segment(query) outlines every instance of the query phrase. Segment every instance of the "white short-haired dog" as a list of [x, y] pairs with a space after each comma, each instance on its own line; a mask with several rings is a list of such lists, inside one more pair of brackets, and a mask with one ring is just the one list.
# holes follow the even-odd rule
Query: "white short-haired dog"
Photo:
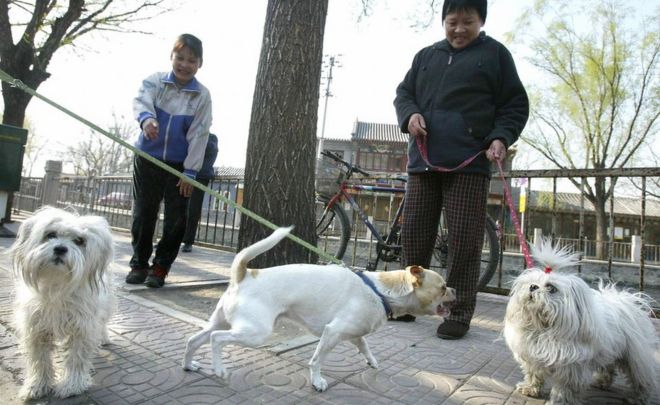
[[236, 343], [252, 347], [262, 345], [272, 333], [274, 324], [279, 317], [285, 317], [299, 323], [321, 339], [309, 364], [312, 384], [317, 391], [324, 391], [329, 387], [320, 370], [322, 363], [336, 345], [342, 341], [348, 341], [355, 345], [371, 367], [377, 368], [377, 362], [370, 350], [364, 336], [382, 327], [387, 321], [388, 311], [394, 316], [405, 314], [447, 316], [449, 312], [443, 303], [455, 301], [454, 290], [446, 286], [444, 279], [436, 273], [417, 266], [411, 266], [405, 270], [385, 272], [365, 272], [359, 275], [342, 266], [330, 265], [294, 264], [249, 271], [246, 264], [255, 257], [273, 247], [290, 232], [290, 228], [280, 228], [267, 238], [244, 249], [236, 255], [231, 267], [231, 280], [228, 289], [222, 296], [206, 327], [188, 340], [182, 366], [187, 370], [197, 370], [200, 365], [192, 360], [194, 353], [201, 345], [210, 341], [212, 345], [214, 372], [223, 379], [229, 375], [222, 361], [222, 346]]
[[[114, 299], [108, 279], [107, 269], [113, 258], [113, 242], [109, 225], [104, 218], [96, 216], [83, 216], [53, 207], [43, 207], [20, 226], [15, 243], [10, 248], [16, 283], [15, 321], [22, 351], [26, 358], [26, 374], [20, 396], [26, 399], [42, 397], [51, 393], [62, 398], [79, 394], [88, 389], [92, 382], [91, 373], [92, 365], [91, 361], [100, 344], [109, 342], [107, 324], [114, 307]], [[62, 355], [61, 362], [55, 359], [58, 352]]]
[[633, 397], [637, 403], [646, 403], [656, 387], [655, 367], [653, 354], [657, 340], [655, 329], [650, 319], [652, 311], [649, 298], [643, 294], [617, 290], [614, 285], [600, 283], [598, 290], [591, 289], [578, 275], [556, 272], [561, 268], [577, 264], [577, 256], [568, 249], [553, 248], [549, 240], [545, 240], [534, 251], [534, 257], [541, 267], [528, 269], [514, 281], [506, 311], [503, 333], [507, 344], [524, 372], [524, 380], [517, 385], [517, 390], [526, 396], [541, 397], [545, 379], [553, 381], [548, 404], [573, 404], [578, 402], [578, 395], [589, 381], [592, 373], [595, 385], [605, 389], [612, 384], [617, 366], [627, 376], [634, 393]]

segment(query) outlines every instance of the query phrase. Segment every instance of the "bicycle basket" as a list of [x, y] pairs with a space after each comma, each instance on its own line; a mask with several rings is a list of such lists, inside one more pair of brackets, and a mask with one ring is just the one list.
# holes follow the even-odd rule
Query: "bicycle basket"
[[336, 193], [339, 188], [339, 184], [343, 181], [345, 174], [341, 164], [328, 157], [322, 156], [317, 160], [316, 175], [316, 182], [315, 187], [318, 194], [330, 196]]

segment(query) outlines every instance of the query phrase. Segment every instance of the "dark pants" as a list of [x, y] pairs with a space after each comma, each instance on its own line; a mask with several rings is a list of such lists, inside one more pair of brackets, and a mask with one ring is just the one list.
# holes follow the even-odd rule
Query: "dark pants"
[[[193, 244], [195, 239], [197, 229], [201, 216], [201, 212], [203, 204], [205, 192], [195, 187], [188, 202], [187, 216], [187, 220], [183, 242], [185, 244]], [[210, 179], [200, 178], [196, 180], [203, 185], [208, 186]]]
[[435, 173], [411, 174], [408, 179], [405, 197], [404, 218], [402, 229], [402, 245], [405, 266], [418, 265], [429, 268], [442, 209], [444, 205], [448, 229], [449, 247], [447, 285], [456, 289], [457, 300], [452, 307], [449, 319], [469, 324], [475, 309], [485, 223], [489, 178], [478, 174], [450, 174], [433, 172]]
[[[179, 178], [165, 171], [143, 158], [136, 156], [134, 160], [133, 185], [134, 204], [133, 211], [133, 222], [131, 230], [132, 238], [133, 255], [130, 261], [130, 268], [149, 268], [148, 262], [153, 250], [153, 239], [161, 201], [164, 200], [164, 211], [163, 234], [157, 245], [153, 262], [168, 270], [178, 255], [180, 245], [183, 238], [186, 222], [187, 199], [180, 194], [177, 185]], [[168, 164], [179, 171], [183, 170], [183, 164]]]

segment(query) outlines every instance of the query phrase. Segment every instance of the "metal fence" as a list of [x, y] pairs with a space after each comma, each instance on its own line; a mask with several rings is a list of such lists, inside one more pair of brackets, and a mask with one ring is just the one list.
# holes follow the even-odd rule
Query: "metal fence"
[[[59, 184], [56, 205], [62, 207], [73, 206], [80, 212], [104, 216], [114, 228], [129, 230], [132, 222], [132, 180], [130, 176], [81, 177], [69, 176], [60, 176], [57, 180]], [[640, 263], [631, 263], [631, 243], [617, 242], [612, 237], [608, 242], [608, 257], [602, 260], [595, 260], [596, 241], [580, 238], [560, 238], [559, 243], [568, 243], [581, 252], [584, 261], [598, 264], [594, 273], [648, 293], [660, 301], [660, 247], [642, 240], [644, 253]], [[236, 250], [241, 213], [231, 206], [207, 194], [204, 200], [201, 219], [197, 232], [197, 243], [223, 249]], [[518, 178], [534, 179], [548, 178], [555, 182], [560, 178], [569, 176], [585, 179], [596, 176], [619, 177], [634, 177], [646, 180], [660, 178], [660, 168], [617, 171], [598, 170], [574, 171], [512, 171], [504, 174], [507, 179]], [[498, 267], [498, 273], [488, 285], [501, 291], [506, 291], [508, 282], [525, 266], [513, 227], [505, 225], [501, 232], [501, 247], [503, 259]], [[375, 241], [370, 237], [363, 224], [352, 215], [352, 236], [344, 259], [347, 264], [354, 267], [365, 267], [375, 254]], [[389, 194], [362, 192], [355, 197], [362, 198], [361, 204], [373, 217], [373, 223], [384, 232], [389, 228], [398, 202]], [[14, 193], [13, 210], [32, 212], [44, 203], [43, 194], [46, 187], [42, 178], [22, 178], [20, 192]], [[239, 177], [215, 177], [208, 186], [236, 203], [242, 203], [243, 178]], [[643, 236], [649, 219], [643, 209], [639, 219]], [[640, 196], [642, 207], [649, 196], [645, 189]], [[156, 235], [162, 233], [162, 219], [158, 224]], [[526, 239], [530, 239], [530, 229], [525, 229]], [[548, 234], [554, 234], [554, 229], [547, 229]], [[610, 212], [611, 222], [615, 214]], [[584, 268], [594, 268], [593, 264]]]

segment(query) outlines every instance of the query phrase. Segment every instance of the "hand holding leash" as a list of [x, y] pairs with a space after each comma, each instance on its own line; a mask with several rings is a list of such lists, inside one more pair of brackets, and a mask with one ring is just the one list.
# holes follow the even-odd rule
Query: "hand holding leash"
[[417, 137], [422, 136], [426, 136], [427, 134], [426, 126], [425, 121], [422, 115], [418, 113], [411, 114], [408, 124], [408, 130], [411, 135]]

